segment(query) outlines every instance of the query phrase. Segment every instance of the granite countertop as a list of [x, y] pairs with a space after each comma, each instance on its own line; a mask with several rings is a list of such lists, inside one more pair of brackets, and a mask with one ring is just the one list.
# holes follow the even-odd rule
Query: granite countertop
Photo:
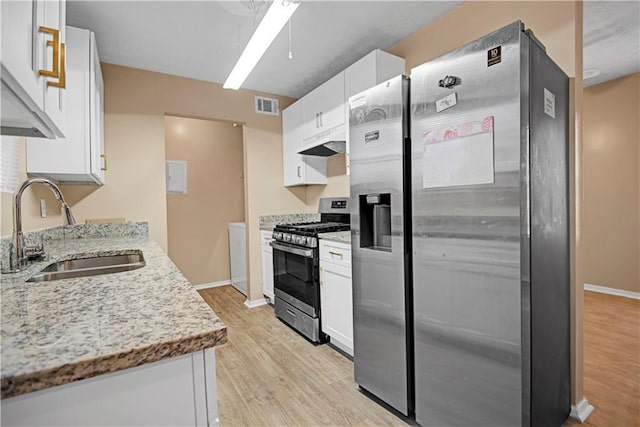
[[273, 230], [274, 227], [279, 224], [288, 224], [320, 221], [320, 213], [299, 213], [297, 214], [288, 214], [270, 215], [260, 216], [260, 230]]
[[347, 243], [351, 244], [351, 231], [339, 231], [341, 232], [321, 233], [319, 234], [319, 238], [325, 240], [329, 240], [339, 242]]
[[[1, 384], [1, 397], [6, 398], [30, 392], [193, 352], [225, 343], [227, 338], [226, 327], [157, 244], [144, 235], [121, 235], [87, 238], [70, 237], [46, 242], [48, 260], [36, 262], [23, 273], [0, 276], [0, 292], [2, 300], [0, 350], [2, 363]], [[109, 254], [125, 253], [132, 250], [142, 250], [146, 263], [142, 268], [126, 272], [37, 283], [24, 281], [48, 264], [61, 259], [78, 258], [94, 253]]]

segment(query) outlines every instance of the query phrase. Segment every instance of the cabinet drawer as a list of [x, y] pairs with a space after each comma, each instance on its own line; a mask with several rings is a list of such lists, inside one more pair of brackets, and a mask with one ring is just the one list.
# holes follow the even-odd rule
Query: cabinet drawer
[[349, 244], [344, 244], [333, 242], [325, 242], [321, 241], [320, 248], [320, 262], [330, 262], [336, 264], [348, 266], [352, 265], [351, 264], [351, 249]]

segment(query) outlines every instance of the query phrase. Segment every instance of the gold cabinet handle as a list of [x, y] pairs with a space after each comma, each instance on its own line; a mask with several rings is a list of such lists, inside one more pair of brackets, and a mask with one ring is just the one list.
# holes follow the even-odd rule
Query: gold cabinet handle
[[339, 259], [343, 259], [343, 255], [342, 253], [332, 252], [334, 251], [329, 251], [329, 255], [330, 254], [332, 258]]
[[58, 82], [52, 81], [47, 82], [48, 86], [62, 88], [66, 88], [66, 72], [65, 57], [65, 53], [66, 47], [64, 43], [60, 43], [60, 71], [59, 75]]
[[102, 172], [103, 171], [107, 171], [107, 158], [106, 154], [101, 154], [100, 156], [103, 160], [103, 167], [101, 167]]
[[54, 29], [48, 27], [40, 26], [38, 31], [50, 34], [53, 36], [53, 40], [47, 40], [47, 46], [53, 47], [53, 63], [52, 70], [40, 70], [39, 73], [41, 75], [50, 77], [59, 78], [59, 60], [60, 34], [59, 30]]
[[53, 59], [52, 70], [39, 70], [39, 74], [43, 76], [56, 78], [59, 81], [48, 81], [46, 85], [55, 87], [64, 88], [66, 87], [65, 51], [66, 49], [65, 44], [60, 43], [60, 31], [49, 27], [41, 26], [38, 31], [53, 35], [52, 36], [52, 40], [47, 40], [47, 46], [53, 47]]

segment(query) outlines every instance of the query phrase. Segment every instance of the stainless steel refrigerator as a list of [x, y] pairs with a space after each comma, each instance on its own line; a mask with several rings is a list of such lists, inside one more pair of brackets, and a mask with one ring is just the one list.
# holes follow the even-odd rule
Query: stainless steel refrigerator
[[350, 99], [350, 123], [351, 173], [350, 178], [351, 192], [352, 270], [354, 317], [354, 373], [356, 382], [363, 388], [407, 416], [411, 410], [410, 397], [413, 389], [411, 373], [412, 341], [411, 323], [406, 322], [411, 309], [410, 264], [410, 228], [409, 205], [411, 195], [405, 192], [409, 179], [408, 157], [404, 152], [409, 152], [408, 105], [409, 80], [403, 76], [398, 76]]
[[[560, 425], [570, 412], [568, 172], [568, 78], [546, 54], [543, 46], [519, 21], [447, 54], [411, 70], [410, 113], [395, 119], [391, 105], [406, 105], [404, 91], [397, 89], [395, 97], [378, 95], [394, 86], [394, 79], [350, 99], [353, 281], [354, 285], [354, 355], [356, 383], [392, 406], [424, 425], [503, 425], [544, 426]], [[383, 129], [404, 129], [390, 134]]]

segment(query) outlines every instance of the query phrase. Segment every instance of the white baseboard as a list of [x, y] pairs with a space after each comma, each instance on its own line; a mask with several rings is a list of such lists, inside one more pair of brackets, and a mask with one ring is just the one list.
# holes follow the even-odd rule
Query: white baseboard
[[217, 287], [229, 285], [231, 284], [231, 281], [228, 279], [220, 281], [206, 283], [195, 285], [192, 286], [197, 290], [199, 290]]
[[330, 344], [332, 345], [344, 353], [348, 356], [353, 360], [353, 350], [352, 345], [350, 346], [344, 343], [338, 339], [333, 338], [335, 337], [330, 337]]
[[266, 299], [251, 300], [247, 299], [246, 301], [245, 299], [244, 305], [249, 308], [255, 308], [260, 306], [267, 305], [268, 303]]
[[618, 296], [630, 298], [635, 299], [640, 299], [640, 293], [613, 288], [596, 285], [585, 283], [584, 286], [584, 290]]
[[584, 423], [593, 411], [594, 407], [587, 401], [586, 397], [582, 397], [584, 398], [576, 405], [571, 405], [571, 411], [569, 417], [580, 422], [580, 423]]

